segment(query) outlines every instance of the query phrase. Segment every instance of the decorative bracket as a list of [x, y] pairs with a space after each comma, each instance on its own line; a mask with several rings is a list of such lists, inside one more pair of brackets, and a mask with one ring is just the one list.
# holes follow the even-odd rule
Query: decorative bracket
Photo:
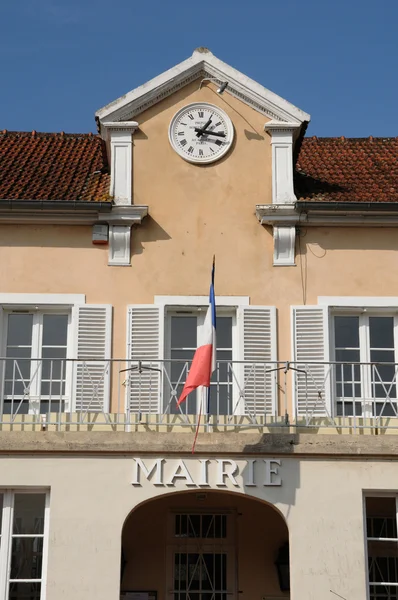
[[299, 219], [295, 206], [291, 204], [282, 204], [278, 205], [272, 204], [267, 205], [256, 205], [256, 215], [259, 221], [263, 225], [271, 225], [273, 229], [274, 248], [273, 261], [273, 266], [295, 266], [295, 254], [296, 224]]
[[130, 206], [115, 206], [110, 215], [100, 215], [99, 220], [109, 223], [109, 252], [108, 265], [113, 266], [131, 266], [131, 226], [134, 224], [141, 224], [143, 220], [148, 213], [148, 206], [142, 206], [132, 205]]

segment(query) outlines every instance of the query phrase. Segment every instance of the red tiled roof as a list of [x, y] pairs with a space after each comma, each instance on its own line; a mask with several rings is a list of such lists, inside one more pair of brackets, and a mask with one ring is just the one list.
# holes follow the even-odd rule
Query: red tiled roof
[[0, 199], [94, 201], [109, 201], [109, 177], [104, 143], [99, 136], [90, 134], [41, 133], [33, 132], [14, 132], [2, 131], [0, 135]]
[[304, 138], [296, 165], [295, 182], [296, 197], [301, 200], [340, 202], [398, 202], [398, 138], [312, 138]]
[[[99, 136], [90, 134], [39, 133], [33, 132], [12, 132], [2, 131], [0, 135], [0, 199], [95, 201], [109, 201], [109, 175], [104, 143]], [[343, 202], [398, 202], [398, 138], [321, 138], [311, 137], [303, 140], [296, 166], [295, 179], [296, 196], [300, 200]]]

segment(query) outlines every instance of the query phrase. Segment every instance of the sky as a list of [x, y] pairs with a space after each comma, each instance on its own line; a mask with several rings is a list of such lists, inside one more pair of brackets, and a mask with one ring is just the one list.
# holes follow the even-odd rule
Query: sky
[[382, 137], [398, 136], [397, 100], [398, 92], [398, 0], [112, 0], [0, 0], [0, 74], [0, 130], [96, 132], [94, 113], [98, 109], [190, 56], [196, 47], [206, 46], [218, 57], [311, 115], [308, 135], [359, 137], [375, 136]]

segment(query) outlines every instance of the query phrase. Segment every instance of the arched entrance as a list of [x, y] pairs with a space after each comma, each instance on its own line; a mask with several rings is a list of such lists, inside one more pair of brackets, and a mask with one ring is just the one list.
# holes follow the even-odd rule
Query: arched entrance
[[[278, 511], [268, 504], [247, 496], [229, 492], [208, 491], [204, 492], [184, 492], [165, 495], [142, 504], [130, 513], [125, 522], [122, 534], [122, 567], [121, 588], [122, 596], [129, 600], [263, 600], [283, 596], [275, 563], [281, 550], [288, 541], [288, 531], [285, 521]], [[147, 592], [156, 592], [156, 598], [151, 597]]]

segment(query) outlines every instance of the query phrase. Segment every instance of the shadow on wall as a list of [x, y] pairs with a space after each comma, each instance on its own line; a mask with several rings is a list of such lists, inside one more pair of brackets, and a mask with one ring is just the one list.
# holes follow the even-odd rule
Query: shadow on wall
[[133, 229], [131, 239], [131, 255], [143, 254], [145, 243], [160, 241], [166, 241], [171, 239], [171, 237], [152, 217], [148, 215], [140, 226], [134, 226]]
[[[284, 517], [288, 520], [291, 506], [295, 505], [296, 499], [296, 492], [300, 487], [300, 460], [290, 461], [285, 465], [285, 459], [295, 454], [295, 447], [298, 443], [298, 434], [262, 434], [255, 444], [246, 444], [242, 452], [243, 455], [255, 457], [257, 462], [264, 460], [268, 460], [275, 458], [280, 461], [280, 465], [271, 465], [271, 469], [276, 466], [281, 483], [277, 486], [263, 487], [264, 492], [263, 499], [274, 505], [273, 496], [277, 497], [277, 502], [288, 506]], [[254, 488], [247, 485], [250, 480], [249, 465], [241, 471], [243, 477], [245, 493], [252, 496], [254, 489], [261, 489], [261, 480], [258, 481], [258, 488]], [[271, 473], [271, 480], [277, 477]]]

